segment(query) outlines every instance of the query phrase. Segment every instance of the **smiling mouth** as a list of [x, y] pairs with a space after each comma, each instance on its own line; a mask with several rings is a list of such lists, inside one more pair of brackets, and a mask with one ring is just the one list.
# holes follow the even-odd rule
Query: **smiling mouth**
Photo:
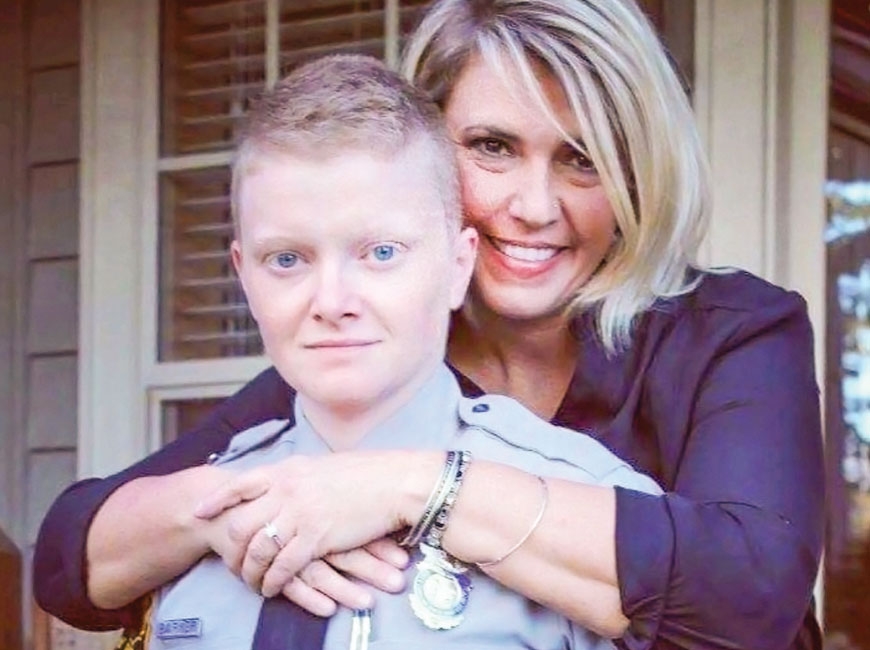
[[530, 245], [520, 244], [496, 238], [492, 236], [488, 236], [487, 238], [494, 248], [504, 255], [514, 260], [525, 262], [536, 263], [546, 262], [552, 259], [566, 247], [547, 245]]

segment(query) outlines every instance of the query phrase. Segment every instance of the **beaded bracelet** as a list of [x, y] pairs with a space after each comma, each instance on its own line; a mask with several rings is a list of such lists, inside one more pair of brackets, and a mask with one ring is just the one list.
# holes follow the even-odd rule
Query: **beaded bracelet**
[[426, 535], [426, 544], [434, 548], [441, 548], [441, 540], [446, 530], [448, 520], [462, 484], [466, 472], [472, 458], [471, 453], [467, 451], [460, 452], [455, 474], [443, 502], [438, 510], [430, 527]]
[[402, 546], [409, 547], [416, 546], [428, 532], [436, 516], [442, 507], [449, 491], [454, 482], [459, 463], [459, 453], [451, 450], [447, 452], [442, 471], [428, 499], [422, 516], [399, 543]]

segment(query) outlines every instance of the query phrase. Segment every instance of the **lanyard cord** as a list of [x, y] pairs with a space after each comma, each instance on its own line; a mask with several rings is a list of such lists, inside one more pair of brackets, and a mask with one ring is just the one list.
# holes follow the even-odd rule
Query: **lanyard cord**
[[369, 640], [371, 633], [371, 609], [356, 609], [353, 614], [349, 650], [368, 650]]

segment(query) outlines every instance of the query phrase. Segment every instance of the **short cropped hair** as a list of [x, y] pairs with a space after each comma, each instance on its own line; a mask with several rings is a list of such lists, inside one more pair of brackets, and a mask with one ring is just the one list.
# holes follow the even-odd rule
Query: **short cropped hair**
[[566, 140], [585, 152], [594, 163], [616, 217], [618, 236], [603, 264], [579, 292], [571, 306], [571, 310], [595, 309], [599, 337], [610, 352], [629, 345], [634, 320], [658, 299], [687, 292], [697, 284], [688, 271], [698, 265], [697, 252], [706, 230], [709, 208], [708, 170], [686, 93], [649, 21], [632, 0], [435, 0], [408, 44], [403, 55], [403, 73], [444, 108], [460, 74], [472, 56], [480, 56], [492, 69], [510, 79], [521, 79], [527, 93], [562, 132], [534, 73], [542, 65], [560, 83], [580, 127], [582, 144], [565, 134]]
[[456, 233], [462, 220], [454, 150], [447, 134], [439, 107], [430, 99], [377, 59], [361, 55], [329, 55], [302, 65], [265, 92], [251, 107], [242, 123], [233, 166], [231, 200], [236, 236], [239, 236], [239, 191], [245, 175], [260, 155], [271, 153], [287, 154], [321, 160], [349, 151], [363, 151], [378, 156], [391, 157], [403, 152], [412, 145], [422, 144], [421, 152], [428, 156], [434, 190], [443, 202], [449, 231]]

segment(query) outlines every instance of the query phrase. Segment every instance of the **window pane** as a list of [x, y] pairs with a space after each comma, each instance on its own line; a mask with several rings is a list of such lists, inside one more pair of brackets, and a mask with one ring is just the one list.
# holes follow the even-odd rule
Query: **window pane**
[[252, 355], [262, 354], [262, 346], [253, 320], [249, 314], [241, 287], [234, 273], [228, 251], [233, 232], [229, 199], [230, 172], [226, 166], [199, 170], [166, 173], [161, 176], [160, 271], [160, 303], [159, 358], [164, 361]]
[[224, 398], [195, 398], [197, 399], [168, 400], [161, 402], [161, 440], [163, 445], [173, 441], [179, 436], [189, 432], [209, 415], [212, 411]]
[[870, 582], [870, 183], [857, 181], [850, 183], [828, 183], [827, 268], [826, 354], [825, 415], [827, 474], [827, 516], [824, 593], [826, 648], [870, 648], [870, 627], [867, 622], [870, 611], [866, 588]]
[[163, 0], [161, 18], [162, 57], [161, 62], [161, 155], [169, 156], [228, 148], [232, 145], [236, 123], [251, 101], [263, 88], [265, 76], [265, 17], [264, 0]]
[[[281, 0], [280, 35], [281, 61], [282, 74], [286, 74], [298, 64], [328, 53], [364, 53], [383, 59], [385, 51], [385, 0]], [[421, 8], [426, 4], [426, 0], [405, 0], [400, 3], [400, 31], [405, 34], [415, 25]]]
[[383, 58], [384, 48], [384, 0], [358, 2], [345, 0], [281, 0], [280, 35], [281, 63], [282, 76], [300, 63], [327, 53], [348, 52], [364, 53]]

